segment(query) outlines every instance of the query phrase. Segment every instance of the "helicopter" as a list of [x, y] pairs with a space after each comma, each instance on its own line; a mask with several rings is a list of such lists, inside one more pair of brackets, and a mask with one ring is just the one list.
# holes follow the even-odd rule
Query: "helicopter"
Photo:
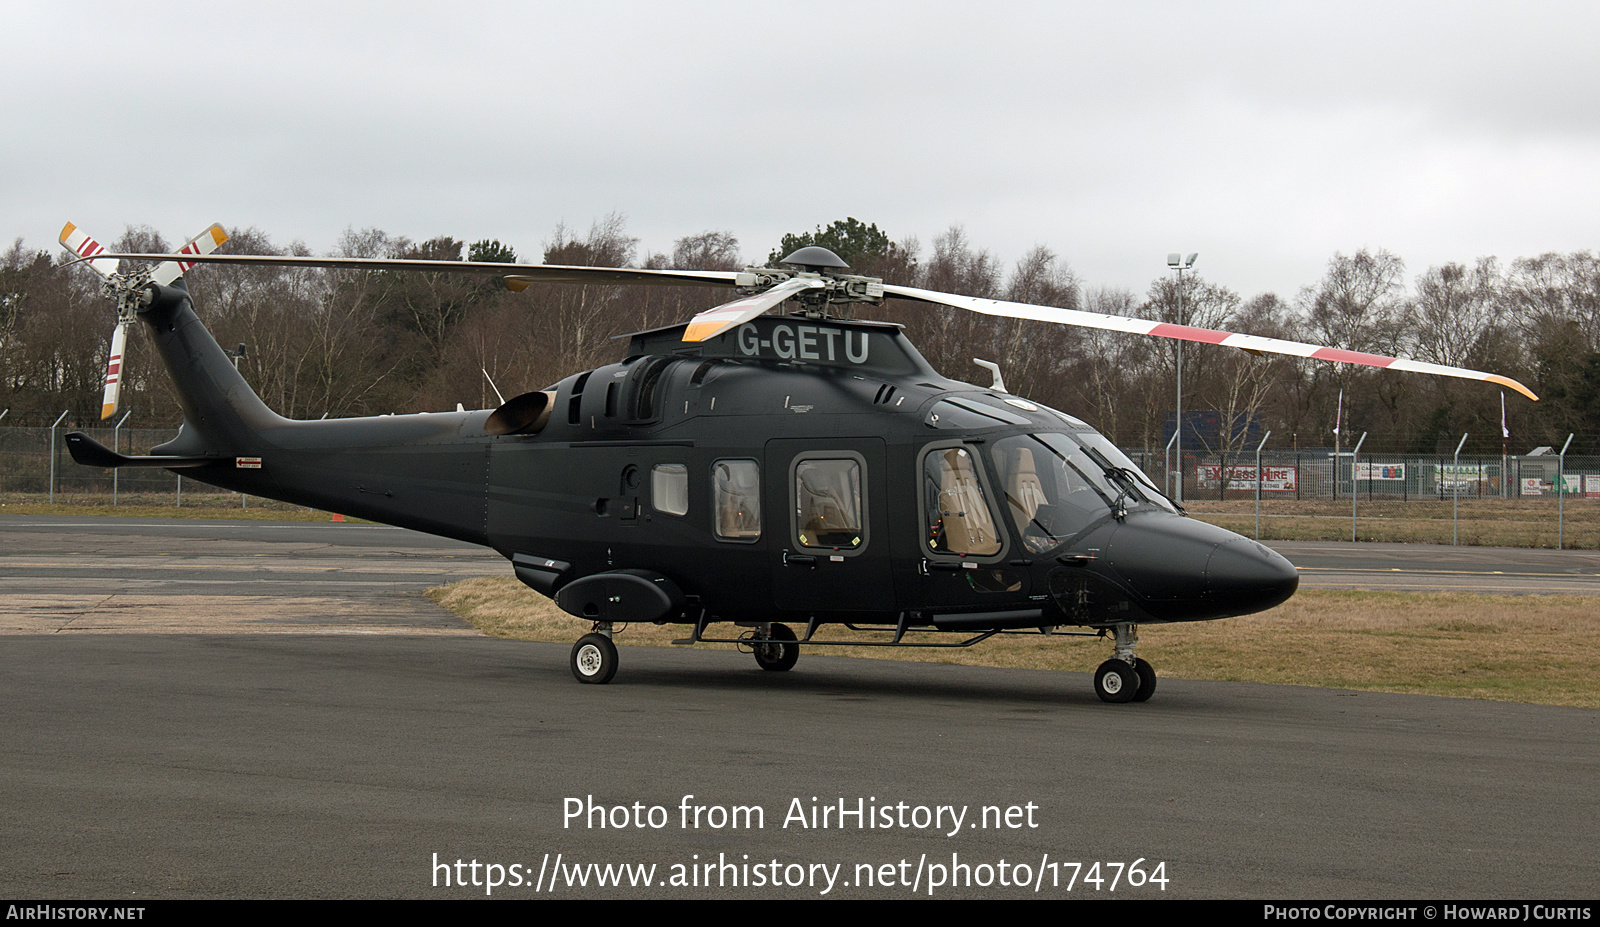
[[[698, 271], [445, 261], [218, 255], [227, 235], [215, 224], [174, 254], [112, 254], [69, 223], [61, 243], [104, 278], [104, 292], [118, 303], [102, 417], [115, 412], [127, 327], [142, 320], [178, 390], [184, 419], [175, 437], [143, 456], [123, 455], [76, 431], [65, 438], [73, 459], [86, 467], [161, 467], [212, 485], [491, 547], [507, 559], [516, 578], [591, 626], [570, 651], [570, 670], [581, 683], [609, 683], [620, 664], [613, 637], [632, 623], [681, 624], [688, 630], [675, 644], [738, 643], [766, 671], [788, 671], [810, 646], [967, 647], [1004, 634], [1110, 637], [1113, 653], [1094, 673], [1094, 691], [1107, 703], [1142, 702], [1156, 691], [1156, 670], [1136, 653], [1139, 625], [1212, 620], [1264, 611], [1291, 598], [1300, 578], [1290, 561], [1254, 540], [1187, 517], [1120, 449], [1082, 420], [1008, 392], [996, 365], [988, 388], [950, 379], [933, 369], [896, 324], [844, 318], [849, 307], [894, 298], [979, 312], [1498, 383], [1537, 398], [1517, 381], [1489, 373], [1236, 333], [928, 291], [858, 275], [825, 247], [801, 247], [775, 267]], [[631, 334], [624, 358], [480, 410], [301, 421], [280, 417], [261, 401], [196, 315], [182, 274], [201, 263], [496, 274], [517, 292], [538, 281], [732, 288], [737, 298], [675, 325]], [[828, 626], [843, 626], [866, 639], [830, 639]]]

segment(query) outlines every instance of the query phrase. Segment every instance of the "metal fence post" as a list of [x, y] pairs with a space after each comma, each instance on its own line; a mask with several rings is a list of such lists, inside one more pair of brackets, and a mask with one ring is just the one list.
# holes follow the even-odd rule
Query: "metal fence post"
[[1558, 466], [1558, 550], [1563, 549], [1564, 533], [1564, 501], [1565, 489], [1564, 458], [1574, 434], [1570, 433], [1560, 452]]
[[[131, 414], [131, 409], [114, 425], [114, 440], [113, 449], [114, 453], [120, 453], [120, 429]], [[113, 507], [118, 506], [118, 492], [120, 468], [113, 468]]]
[[1256, 511], [1256, 528], [1255, 537], [1259, 541], [1261, 533], [1261, 516], [1260, 511], [1263, 476], [1262, 465], [1262, 451], [1272, 432], [1269, 428], [1258, 446], [1256, 453], [1256, 491], [1255, 495]]
[[[1352, 451], [1352, 465], [1351, 469], [1352, 479], [1351, 493], [1352, 505], [1352, 542], [1357, 541], [1357, 502], [1359, 495], [1357, 484], [1358, 458], [1359, 450], [1367, 435], [1364, 431], [1362, 436]], [[1369, 478], [1369, 490], [1371, 481]]]
[[56, 459], [57, 455], [55, 438], [57, 426], [66, 418], [71, 410], [64, 410], [52, 426], [50, 432], [49, 477], [49, 503], [53, 505], [56, 479]]
[[1458, 545], [1458, 511], [1460, 475], [1459, 470], [1459, 454], [1469, 434], [1465, 432], [1454, 453], [1452, 467], [1453, 503], [1453, 527], [1452, 542], [1453, 546]]
[[1165, 482], [1168, 488], [1168, 495], [1172, 496], [1174, 489], [1172, 481], [1172, 450], [1173, 444], [1177, 439], [1177, 434], [1175, 430], [1173, 438], [1169, 439], [1165, 449]]

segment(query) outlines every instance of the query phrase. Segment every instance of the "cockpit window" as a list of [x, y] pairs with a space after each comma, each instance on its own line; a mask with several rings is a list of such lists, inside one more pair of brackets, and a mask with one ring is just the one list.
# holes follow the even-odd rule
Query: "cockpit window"
[[992, 452], [1012, 519], [1028, 552], [1041, 553], [1054, 549], [1110, 513], [1110, 488], [1083, 450], [1062, 434], [1041, 434], [1010, 437], [994, 443]]

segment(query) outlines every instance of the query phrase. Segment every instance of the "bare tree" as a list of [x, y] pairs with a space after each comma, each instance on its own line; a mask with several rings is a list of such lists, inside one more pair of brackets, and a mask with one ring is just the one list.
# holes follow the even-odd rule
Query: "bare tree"
[[1501, 276], [1495, 257], [1480, 258], [1472, 269], [1455, 262], [1433, 267], [1417, 278], [1414, 304], [1417, 358], [1454, 367], [1468, 365], [1469, 356], [1494, 327], [1500, 295]]
[[1350, 350], [1380, 353], [1397, 353], [1403, 345], [1406, 328], [1404, 313], [1403, 283], [1404, 263], [1398, 256], [1381, 249], [1375, 253], [1362, 249], [1351, 256], [1335, 253], [1321, 282], [1302, 291], [1301, 302], [1314, 335], [1321, 342]]
[[743, 266], [738, 239], [730, 231], [707, 231], [696, 235], [687, 236], [678, 239], [675, 243], [671, 264], [673, 269], [739, 271]]
[[[988, 337], [975, 344], [988, 344], [993, 359], [1002, 363], [1007, 381], [1013, 391], [1047, 402], [1058, 401], [1050, 388], [1066, 367], [1079, 334], [1052, 323], [1015, 319], [988, 319]], [[1047, 247], [1039, 244], [1018, 261], [1007, 281], [1003, 298], [1015, 302], [1072, 309], [1079, 307], [1079, 282], [1069, 266]]]

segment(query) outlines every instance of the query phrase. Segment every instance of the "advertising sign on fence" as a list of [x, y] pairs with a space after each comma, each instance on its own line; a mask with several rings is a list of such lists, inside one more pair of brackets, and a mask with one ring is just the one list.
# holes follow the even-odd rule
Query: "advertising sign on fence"
[[1363, 481], [1405, 481], [1405, 464], [1357, 463], [1356, 479]]
[[1521, 490], [1520, 494], [1523, 496], [1538, 496], [1543, 494], [1543, 487], [1544, 485], [1540, 479], [1536, 477], [1524, 477], [1521, 481]]
[[[1263, 466], [1262, 492], [1295, 492], [1297, 485], [1297, 472], [1294, 466]], [[1244, 466], [1231, 466], [1227, 468], [1227, 490], [1254, 492], [1256, 488], [1257, 469], [1254, 465]], [[1220, 465], [1201, 465], [1198, 469], [1199, 486], [1204, 489], [1217, 489], [1222, 476]]]
[[1435, 470], [1437, 477], [1437, 491], [1444, 493], [1457, 492], [1466, 492], [1474, 490], [1480, 480], [1484, 478], [1484, 471], [1481, 465], [1473, 464], [1469, 465], [1437, 464]]
[[1584, 496], [1587, 498], [1600, 498], [1600, 475], [1584, 475]]

